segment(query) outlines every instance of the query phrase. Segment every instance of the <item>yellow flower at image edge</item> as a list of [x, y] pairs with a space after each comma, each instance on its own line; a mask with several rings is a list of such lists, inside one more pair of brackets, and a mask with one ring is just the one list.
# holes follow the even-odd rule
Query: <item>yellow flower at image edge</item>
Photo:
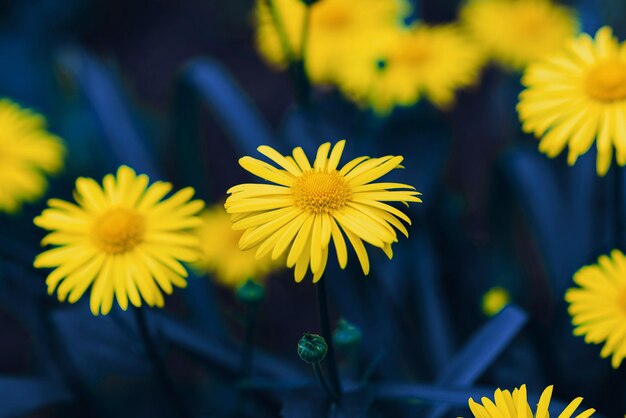
[[31, 202], [41, 197], [47, 188], [47, 182], [46, 175], [56, 173], [62, 168], [65, 150], [61, 139], [47, 131], [45, 119], [40, 115], [23, 108], [7, 99], [0, 99], [0, 210], [9, 213], [13, 213], [19, 210], [23, 202]]
[[618, 368], [626, 355], [626, 341], [624, 337], [626, 333], [626, 258], [620, 250], [613, 250], [609, 256], [605, 255], [600, 256], [597, 264], [582, 267], [574, 276], [574, 282], [580, 287], [574, 287], [567, 290], [565, 299], [569, 304], [568, 311], [572, 318], [572, 322], [575, 327], [573, 335], [584, 336], [586, 343], [600, 344], [604, 343], [601, 353], [602, 358], [612, 357], [611, 363], [614, 368]]
[[572, 166], [579, 156], [587, 152], [596, 140], [597, 154], [597, 173], [601, 176], [605, 175], [610, 166], [615, 146], [617, 163], [623, 166], [626, 162], [626, 45], [617, 41], [609, 27], [602, 27], [596, 34], [594, 39], [585, 33], [572, 41], [566, 49], [550, 58], [530, 65], [523, 77], [522, 81], [526, 88], [520, 95], [518, 110], [525, 132], [533, 133], [540, 139], [539, 150], [552, 158], [560, 154], [565, 147], [569, 145], [568, 162]]
[[171, 293], [174, 287], [185, 287], [187, 273], [181, 262], [192, 262], [198, 259], [198, 239], [191, 231], [202, 222], [197, 215], [205, 205], [199, 200], [190, 201], [194, 193], [193, 188], [185, 188], [164, 200], [173, 187], [170, 183], [157, 181], [148, 187], [149, 180], [146, 175], [138, 175], [129, 167], [123, 166], [118, 169], [117, 176], [109, 174], [104, 177], [102, 187], [91, 178], [77, 178], [75, 196], [76, 204], [57, 199], [49, 199], [49, 208], [34, 220], [36, 225], [51, 232], [42, 240], [42, 245], [57, 246], [37, 256], [33, 265], [39, 268], [53, 268], [46, 281], [49, 295], [56, 290], [60, 301], [77, 302], [91, 285], [90, 307], [93, 314], [106, 314], [111, 310], [114, 297], [121, 308], [127, 309], [129, 300], [136, 307], [141, 306], [143, 300], [150, 306], [162, 307], [164, 303], [162, 292]]
[[[549, 418], [548, 410], [553, 390], [553, 386], [548, 386], [543, 392], [537, 405], [536, 411], [534, 415], [527, 399], [526, 385], [522, 385], [519, 389], [514, 389], [513, 393], [507, 390], [496, 389], [494, 398], [495, 403], [486, 397], [481, 398], [482, 405], [469, 398], [469, 406], [471, 411], [475, 418], [499, 418], [503, 417], [518, 418]], [[558, 416], [558, 418], [571, 418], [582, 402], [583, 398], [579, 397], [569, 403], [569, 404]], [[592, 416], [596, 409], [590, 408], [581, 413], [577, 414], [574, 418], [587, 418]]]
[[237, 245], [242, 235], [242, 231], [234, 230], [229, 216], [222, 205], [214, 205], [206, 210], [201, 214], [202, 224], [197, 230], [197, 234], [200, 241], [201, 255], [199, 260], [192, 264], [194, 268], [200, 271], [210, 273], [212, 278], [221, 285], [236, 289], [250, 278], [261, 282], [270, 272], [278, 267], [278, 261], [273, 260], [268, 256], [257, 259], [253, 250], [242, 251]]
[[257, 247], [256, 257], [263, 257], [270, 254], [275, 260], [287, 251], [287, 267], [295, 267], [294, 273], [296, 281], [302, 281], [309, 266], [315, 283], [321, 278], [326, 265], [331, 238], [334, 245], [340, 267], [345, 269], [347, 262], [347, 248], [344, 234], [355, 250], [364, 274], [369, 274], [369, 260], [363, 241], [382, 249], [388, 257], [392, 257], [391, 243], [397, 242], [396, 228], [408, 237], [408, 232], [400, 219], [410, 224], [410, 220], [403, 212], [384, 202], [421, 202], [416, 191], [409, 185], [397, 183], [370, 183], [398, 167], [404, 158], [397, 156], [387, 156], [379, 158], [359, 157], [337, 169], [345, 144], [342, 139], [331, 149], [331, 143], [325, 143], [320, 146], [312, 166], [301, 147], [294, 148], [292, 156], [284, 156], [268, 146], [259, 146], [258, 151], [277, 164], [280, 168], [251, 157], [244, 157], [239, 160], [240, 166], [257, 176], [276, 184], [242, 184], [231, 188], [225, 205], [227, 212], [231, 214], [235, 229], [245, 230], [239, 244], [243, 250]]
[[514, 70], [521, 70], [530, 63], [562, 48], [569, 39], [577, 33], [578, 23], [573, 10], [550, 0], [468, 0], [460, 11], [460, 19], [464, 27], [475, 42], [482, 47], [487, 55], [501, 65]]

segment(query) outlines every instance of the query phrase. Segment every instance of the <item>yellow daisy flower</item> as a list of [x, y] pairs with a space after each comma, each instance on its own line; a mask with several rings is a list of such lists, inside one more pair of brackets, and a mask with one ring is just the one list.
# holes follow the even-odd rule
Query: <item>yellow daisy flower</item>
[[565, 50], [544, 61], [531, 64], [522, 78], [522, 82], [527, 88], [520, 95], [518, 110], [525, 132], [531, 132], [541, 139], [539, 150], [553, 159], [568, 145], [568, 164], [573, 165], [578, 157], [587, 152], [597, 137], [597, 173], [601, 176], [605, 175], [610, 167], [614, 145], [616, 150], [616, 158], [619, 165], [626, 164], [626, 45], [620, 45], [609, 27], [603, 27], [596, 33], [595, 40], [585, 33], [572, 41]]
[[274, 184], [243, 184], [232, 187], [225, 205], [227, 212], [231, 214], [235, 229], [245, 230], [238, 245], [245, 250], [257, 247], [256, 255], [260, 258], [270, 253], [275, 260], [288, 250], [286, 265], [291, 268], [295, 266], [294, 275], [297, 282], [302, 281], [310, 264], [314, 283], [320, 280], [326, 266], [331, 238], [334, 244], [340, 268], [345, 268], [347, 263], [347, 251], [344, 234], [348, 239], [358, 256], [364, 275], [369, 274], [369, 260], [363, 241], [382, 249], [388, 257], [392, 258], [391, 244], [398, 241], [394, 227], [408, 237], [408, 231], [399, 218], [410, 224], [410, 220], [403, 212], [383, 202], [421, 202], [415, 189], [409, 185], [398, 183], [371, 183], [396, 168], [401, 168], [402, 156], [386, 156], [379, 158], [359, 157], [337, 169], [346, 142], [342, 139], [332, 148], [329, 142], [319, 146], [312, 166], [301, 147], [293, 149], [293, 156], [284, 156], [268, 146], [259, 146], [258, 151], [277, 164], [279, 168], [251, 157], [244, 157], [239, 160], [240, 165], [249, 172]]
[[[522, 385], [519, 389], [514, 389], [513, 393], [507, 390], [496, 389], [494, 398], [495, 403], [486, 397], [481, 398], [482, 405], [478, 403], [474, 402], [472, 398], [469, 399], [469, 407], [475, 418], [498, 418], [502, 417], [519, 418], [549, 418], [549, 414], [548, 410], [553, 390], [553, 386], [549, 386], [543, 391], [534, 415], [527, 399], [526, 385]], [[558, 416], [560, 418], [571, 418], [583, 400], [582, 396], [573, 400], [569, 404]], [[581, 413], [577, 414], [574, 418], [587, 418], [592, 416], [596, 409], [590, 408]]]
[[[316, 83], [328, 82], [334, 78], [335, 70], [351, 60], [351, 56], [369, 48], [368, 43], [362, 41], [369, 35], [379, 33], [380, 29], [397, 25], [410, 9], [407, 0], [322, 0], [310, 6], [310, 16], [305, 61], [308, 75]], [[255, 13], [256, 27], [256, 43], [261, 54], [269, 63], [280, 68], [287, 64], [287, 57], [277, 31], [274, 19], [268, 9], [266, 0], [257, 0]], [[299, 58], [303, 31], [302, 26], [306, 5], [300, 0], [272, 0], [287, 39], [287, 46], [294, 58]]]
[[447, 109], [453, 105], [456, 90], [472, 85], [477, 80], [483, 60], [482, 56], [469, 40], [453, 25], [428, 26], [422, 23], [406, 28], [397, 27], [389, 31], [390, 35], [376, 41], [364, 42], [372, 46], [368, 54], [350, 56], [353, 61], [338, 69], [337, 83], [342, 91], [358, 102], [370, 106], [373, 110], [382, 115], [388, 114], [395, 106], [411, 106], [424, 96], [439, 108]]
[[261, 282], [270, 272], [278, 267], [278, 262], [267, 256], [261, 259], [257, 259], [253, 250], [242, 251], [237, 244], [244, 232], [233, 229], [231, 220], [223, 205], [214, 205], [203, 212], [201, 216], [203, 223], [197, 230], [201, 248], [201, 258], [193, 266], [200, 271], [210, 273], [212, 278], [218, 283], [229, 288], [236, 289], [250, 278]]
[[619, 367], [626, 354], [626, 289], [626, 258], [620, 250], [613, 250], [609, 256], [605, 255], [600, 256], [597, 264], [584, 266], [574, 274], [574, 281], [579, 287], [569, 288], [564, 298], [569, 304], [568, 311], [572, 318], [572, 322], [575, 327], [573, 335], [584, 336], [586, 343], [599, 344], [605, 342], [601, 352], [601, 357], [606, 358], [612, 355], [611, 365], [615, 368]]
[[62, 168], [65, 149], [61, 139], [47, 131], [44, 117], [20, 106], [7, 99], [0, 99], [0, 210], [9, 213], [13, 213], [19, 210], [23, 202], [33, 202], [43, 195], [47, 187], [46, 175], [57, 172]]
[[191, 262], [198, 260], [198, 240], [191, 230], [202, 222], [196, 214], [205, 206], [201, 200], [190, 201], [194, 193], [193, 188], [185, 188], [164, 200], [172, 188], [172, 184], [158, 181], [148, 187], [149, 180], [146, 175], [137, 175], [130, 167], [120, 166], [116, 176], [109, 174], [104, 177], [102, 188], [94, 179], [80, 177], [76, 182], [75, 199], [77, 204], [51, 198], [47, 203], [51, 206], [34, 219], [36, 225], [51, 232], [42, 241], [42, 245], [55, 245], [35, 258], [34, 266], [38, 268], [53, 268], [46, 281], [49, 295], [56, 290], [60, 301], [76, 302], [93, 283], [90, 301], [91, 313], [106, 315], [111, 309], [114, 296], [122, 309], [127, 309], [129, 301], [138, 308], [142, 298], [150, 306], [162, 307], [164, 303], [162, 291], [169, 294], [175, 287], [185, 287], [187, 273], [180, 261]]
[[490, 317], [495, 315], [501, 311], [505, 307], [510, 303], [510, 295], [506, 289], [499, 286], [497, 286], [490, 289], [483, 295], [482, 302], [482, 309], [484, 314]]
[[572, 10], [566, 7], [556, 4], [549, 0], [469, 0], [460, 11], [460, 19], [470, 35], [481, 45], [489, 56], [502, 66], [515, 70], [521, 70], [530, 63], [548, 54], [558, 51], [578, 31], [578, 23]]

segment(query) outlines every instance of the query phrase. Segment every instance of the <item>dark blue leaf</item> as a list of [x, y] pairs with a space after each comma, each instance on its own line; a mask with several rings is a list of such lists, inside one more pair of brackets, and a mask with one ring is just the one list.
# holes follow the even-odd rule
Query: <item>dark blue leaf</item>
[[49, 380], [41, 377], [37, 378], [29, 377], [6, 377], [0, 377], [0, 416], [5, 418], [22, 417], [34, 411], [39, 408], [55, 404], [71, 401], [73, 397], [70, 391], [66, 389], [62, 383], [58, 381]]
[[340, 405], [330, 403], [324, 393], [316, 386], [293, 390], [283, 395], [283, 406], [280, 414], [285, 418], [356, 418], [365, 416], [373, 399], [371, 392], [368, 388], [357, 389], [344, 393]]

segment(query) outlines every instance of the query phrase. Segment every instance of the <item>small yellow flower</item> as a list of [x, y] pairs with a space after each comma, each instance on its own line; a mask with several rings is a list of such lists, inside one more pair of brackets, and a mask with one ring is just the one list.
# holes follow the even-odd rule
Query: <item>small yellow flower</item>
[[250, 278], [261, 282], [270, 272], [278, 267], [278, 262], [267, 256], [257, 260], [254, 250], [243, 251], [239, 248], [238, 243], [242, 235], [242, 231], [233, 229], [233, 225], [228, 214], [222, 205], [214, 205], [203, 212], [201, 216], [203, 222], [197, 231], [201, 247], [201, 258], [194, 265], [199, 271], [208, 272], [217, 283], [235, 290]]
[[510, 295], [506, 289], [502, 287], [498, 286], [492, 288], [485, 293], [482, 299], [482, 309], [485, 315], [490, 317], [495, 315], [501, 311], [505, 307], [510, 303]]
[[63, 159], [65, 150], [61, 139], [47, 131], [45, 119], [41, 116], [27, 109], [22, 108], [8, 99], [0, 99], [0, 212], [14, 213], [19, 210], [23, 202], [33, 202], [42, 196], [47, 188], [47, 182], [46, 175], [58, 172], [63, 166]]
[[520, 95], [518, 110], [525, 132], [531, 132], [541, 139], [539, 150], [553, 159], [568, 145], [568, 164], [573, 165], [579, 156], [587, 152], [597, 138], [597, 173], [601, 176], [606, 174], [610, 166], [614, 147], [618, 164], [623, 166], [626, 162], [626, 45], [619, 43], [609, 27], [603, 27], [596, 33], [595, 40], [585, 33], [572, 41], [566, 49], [550, 58], [530, 65], [523, 77], [522, 82], [527, 88]]
[[626, 341], [624, 337], [626, 333], [626, 258], [620, 250], [613, 250], [609, 256], [603, 255], [599, 257], [598, 264], [585, 266], [575, 273], [574, 281], [579, 287], [569, 288], [564, 298], [569, 304], [568, 311], [572, 318], [572, 322], [575, 327], [573, 335], [584, 336], [586, 343], [600, 344], [604, 343], [601, 353], [601, 358], [606, 358], [612, 355], [611, 365], [615, 368], [619, 367], [626, 354]]
[[469, 0], [460, 11], [460, 18], [468, 32], [485, 51], [489, 56], [502, 66], [515, 70], [521, 70], [530, 63], [548, 54], [558, 51], [577, 32], [578, 23], [572, 10], [566, 7], [555, 4], [549, 0]]
[[[369, 39], [370, 35], [379, 33], [381, 29], [397, 25], [410, 10], [407, 0], [322, 0], [310, 6], [310, 16], [305, 61], [309, 77], [316, 83], [324, 83], [334, 79], [335, 71], [345, 64], [349, 64], [352, 56], [367, 50], [371, 46], [363, 39]], [[256, 27], [256, 41], [259, 51], [268, 62], [280, 68], [287, 64], [287, 57], [284, 50], [286, 46], [281, 43], [274, 20], [267, 7], [267, 0], [257, 0], [255, 13]], [[300, 0], [271, 0], [287, 37], [287, 46], [294, 58], [300, 58], [303, 18], [306, 5]]]
[[205, 206], [201, 200], [190, 201], [194, 193], [193, 188], [185, 188], [164, 200], [172, 188], [172, 184], [158, 181], [148, 187], [149, 179], [145, 174], [137, 176], [131, 168], [122, 165], [115, 176], [110, 173], [104, 177], [102, 188], [94, 179], [80, 177], [76, 180], [75, 204], [57, 199], [50, 199], [48, 203], [50, 207], [34, 220], [36, 225], [51, 232], [42, 241], [42, 245], [55, 245], [35, 258], [34, 266], [38, 268], [55, 268], [46, 279], [49, 295], [56, 290], [60, 301], [76, 302], [92, 284], [90, 306], [93, 314], [107, 314], [111, 309], [114, 297], [121, 308], [127, 309], [129, 301], [138, 308], [142, 298], [150, 306], [162, 307], [164, 303], [162, 292], [171, 293], [174, 286], [185, 287], [187, 273], [180, 261], [193, 262], [199, 258], [198, 239], [191, 231], [202, 222], [196, 214]]
[[424, 24], [417, 24], [410, 27], [395, 27], [387, 31], [386, 36], [373, 36], [362, 41], [371, 46], [367, 54], [351, 54], [352, 61], [337, 69], [338, 73], [336, 82], [341, 90], [358, 102], [368, 106], [381, 115], [387, 114], [396, 106], [411, 106], [424, 97], [440, 108], [447, 109], [453, 105], [456, 91], [476, 83], [483, 60], [481, 54], [474, 46], [454, 25], [429, 26]]
[[[503, 417], [516, 418], [549, 418], [549, 414], [548, 410], [553, 390], [553, 386], [548, 386], [543, 392], [539, 401], [534, 415], [527, 399], [526, 385], [522, 385], [519, 389], [514, 389], [513, 393], [507, 390], [496, 389], [494, 398], [495, 403], [486, 397], [481, 398], [482, 405], [478, 403], [474, 402], [472, 398], [469, 399], [469, 406], [471, 411], [475, 418], [499, 418]], [[573, 400], [569, 404], [558, 416], [560, 418], [571, 418], [583, 400], [582, 396]], [[592, 416], [596, 409], [590, 408], [575, 416], [575, 418], [587, 418]]]
[[345, 144], [343, 139], [331, 149], [331, 143], [323, 143], [318, 150], [312, 166], [301, 147], [294, 148], [292, 156], [284, 156], [268, 146], [259, 146], [258, 151], [277, 164], [279, 168], [251, 157], [244, 157], [239, 160], [240, 165], [249, 172], [274, 184], [243, 184], [232, 187], [225, 205], [227, 212], [232, 215], [235, 229], [245, 230], [239, 243], [240, 247], [245, 250], [257, 247], [256, 255], [260, 258], [270, 254], [275, 260], [287, 251], [286, 267], [295, 267], [294, 274], [296, 281], [302, 281], [310, 264], [314, 283], [320, 279], [326, 266], [331, 238], [334, 244], [340, 268], [345, 268], [347, 263], [347, 248], [344, 236], [348, 238], [357, 255], [364, 274], [369, 274], [369, 260], [363, 241], [382, 249], [388, 257], [392, 258], [391, 244], [398, 241], [395, 228], [408, 237], [408, 232], [400, 219], [410, 224], [410, 220], [403, 212], [384, 202], [421, 202], [415, 189], [409, 185], [398, 183], [371, 183], [396, 168], [400, 168], [403, 156], [386, 156], [379, 158], [359, 157], [337, 169]]

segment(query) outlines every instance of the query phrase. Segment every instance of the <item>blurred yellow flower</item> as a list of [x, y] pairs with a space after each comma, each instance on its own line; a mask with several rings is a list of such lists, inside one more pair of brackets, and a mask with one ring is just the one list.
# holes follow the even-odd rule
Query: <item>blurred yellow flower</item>
[[403, 156], [385, 156], [380, 158], [358, 157], [337, 170], [345, 144], [343, 139], [331, 149], [331, 143], [323, 143], [318, 150], [312, 166], [301, 147], [294, 148], [293, 156], [284, 156], [268, 146], [259, 146], [258, 151], [277, 164], [280, 168], [251, 157], [244, 157], [239, 160], [240, 165], [249, 172], [274, 184], [241, 184], [231, 188], [225, 206], [233, 221], [235, 229], [245, 230], [239, 244], [243, 250], [258, 247], [256, 253], [259, 258], [271, 253], [273, 259], [277, 259], [289, 249], [286, 262], [287, 267], [295, 267], [294, 274], [296, 281], [302, 281], [310, 264], [314, 283], [320, 279], [326, 266], [330, 242], [332, 237], [340, 267], [345, 269], [347, 262], [347, 248], [344, 235], [348, 238], [357, 255], [364, 274], [369, 274], [369, 260], [363, 241], [382, 249], [388, 257], [392, 258], [391, 244], [397, 241], [396, 229], [408, 237], [408, 231], [399, 218], [410, 224], [410, 220], [403, 212], [383, 202], [421, 202], [413, 186], [399, 183], [370, 183], [402, 165]]
[[482, 299], [482, 309], [484, 314], [490, 317], [495, 315], [501, 311], [505, 307], [510, 303], [510, 295], [506, 289], [502, 287], [498, 286], [492, 288], [485, 293]]
[[453, 105], [455, 98], [455, 91], [474, 84], [478, 77], [483, 60], [481, 54], [465, 36], [453, 25], [430, 26], [422, 24], [418, 24], [408, 27], [396, 27], [387, 31], [384, 37], [362, 39], [363, 43], [370, 45], [369, 53], [351, 55], [352, 61], [338, 69], [337, 83], [342, 91], [359, 103], [369, 106], [377, 113], [383, 115], [387, 114], [396, 106], [411, 106], [424, 96], [438, 107], [446, 109]]
[[14, 213], [20, 209], [23, 202], [33, 202], [42, 196], [47, 188], [47, 182], [46, 175], [59, 171], [63, 166], [63, 160], [65, 149], [61, 139], [47, 131], [44, 117], [29, 110], [22, 108], [17, 104], [7, 99], [0, 99], [0, 185], [0, 212]]
[[569, 288], [564, 298], [569, 304], [568, 311], [572, 318], [572, 322], [575, 327], [574, 335], [580, 336], [584, 335], [585, 342], [596, 344], [604, 343], [601, 353], [601, 358], [606, 358], [612, 355], [611, 365], [615, 368], [619, 367], [626, 354], [626, 341], [624, 337], [626, 333], [626, 258], [620, 250], [613, 250], [609, 256], [603, 255], [599, 257], [597, 264], [585, 266], [575, 273], [574, 281], [579, 287]]
[[201, 248], [201, 258], [193, 266], [200, 271], [208, 273], [217, 283], [230, 288], [235, 289], [242, 285], [250, 278], [261, 282], [270, 272], [278, 267], [278, 262], [267, 256], [257, 260], [254, 251], [250, 250], [243, 251], [239, 248], [238, 243], [242, 235], [242, 231], [234, 230], [230, 217], [222, 205], [214, 205], [203, 212], [201, 216], [203, 223], [197, 230]]
[[597, 173], [601, 176], [605, 175], [610, 167], [614, 146], [618, 165], [626, 165], [626, 45], [619, 43], [609, 27], [603, 27], [596, 33], [595, 40], [585, 33], [572, 41], [566, 49], [550, 58], [530, 65], [524, 75], [522, 81], [526, 88], [520, 95], [518, 110], [525, 132], [531, 132], [541, 139], [539, 150], [553, 159], [568, 145], [568, 164], [573, 165], [579, 156], [587, 152], [597, 137]]
[[[407, 0], [322, 0], [310, 6], [310, 20], [306, 45], [305, 64], [309, 76], [315, 83], [326, 83], [334, 79], [336, 70], [345, 64], [349, 64], [352, 56], [371, 47], [364, 39], [370, 39], [383, 29], [399, 24], [410, 9]], [[256, 43], [263, 57], [274, 66], [283, 67], [287, 64], [287, 58], [276, 27], [274, 18], [267, 7], [268, 0], [257, 0], [255, 13], [256, 27]], [[280, 22], [286, 36], [287, 46], [295, 59], [300, 57], [305, 6], [302, 0], [271, 0], [276, 11], [276, 17]]]
[[199, 258], [198, 239], [191, 231], [202, 222], [196, 214], [205, 206], [201, 200], [190, 201], [194, 193], [193, 188], [186, 188], [163, 200], [172, 188], [172, 184], [158, 181], [148, 187], [149, 179], [145, 174], [137, 176], [131, 168], [121, 165], [116, 176], [109, 174], [104, 177], [102, 188], [94, 179], [80, 177], [76, 180], [75, 204], [57, 199], [50, 199], [48, 203], [50, 207], [34, 220], [36, 225], [51, 232], [42, 241], [42, 245], [55, 245], [35, 258], [34, 266], [38, 268], [55, 268], [46, 279], [49, 295], [57, 290], [59, 300], [75, 303], [92, 284], [90, 306], [93, 314], [107, 314], [111, 309], [114, 297], [121, 308], [127, 309], [129, 301], [138, 308], [142, 298], [150, 306], [162, 307], [164, 303], [162, 292], [170, 294], [174, 286], [185, 287], [187, 273], [180, 261], [193, 262]]
[[[514, 389], [513, 393], [507, 390], [496, 389], [494, 397], [495, 403], [486, 397], [481, 398], [482, 405], [478, 403], [474, 402], [472, 398], [469, 399], [469, 406], [471, 411], [475, 418], [499, 418], [503, 417], [516, 418], [548, 418], [549, 414], [548, 410], [553, 390], [553, 386], [548, 386], [543, 392], [539, 401], [534, 415], [527, 399], [526, 385], [522, 385], [519, 389]], [[583, 400], [582, 396], [571, 401], [568, 405], [558, 416], [560, 418], [571, 418]], [[596, 409], [590, 408], [579, 414], [574, 418], [587, 418], [592, 416]]]
[[521, 70], [530, 63], [548, 54], [558, 51], [578, 31], [578, 23], [572, 10], [566, 7], [556, 4], [549, 0], [469, 0], [462, 8], [460, 12], [460, 18], [468, 32], [485, 51], [487, 55], [501, 65], [514, 70]]

